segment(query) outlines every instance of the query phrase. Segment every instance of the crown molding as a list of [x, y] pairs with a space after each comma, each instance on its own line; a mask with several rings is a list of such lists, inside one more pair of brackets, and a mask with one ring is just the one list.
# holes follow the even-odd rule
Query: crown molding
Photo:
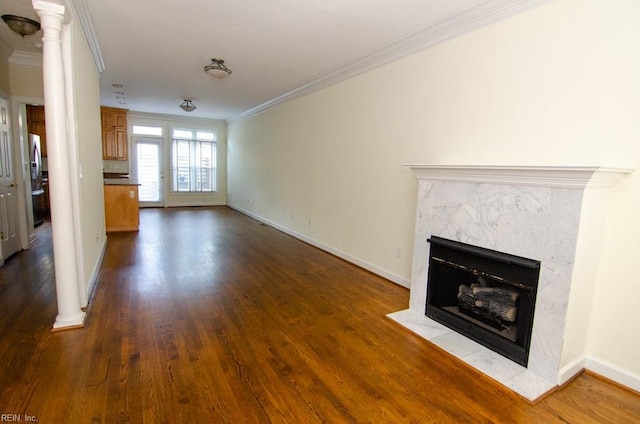
[[86, 0], [66, 0], [66, 3], [69, 7], [72, 13], [76, 18], [79, 24], [88, 46], [96, 69], [99, 75], [105, 70], [105, 64], [102, 55], [98, 39], [86, 4]]
[[622, 168], [612, 168], [596, 166], [503, 166], [481, 165], [434, 165], [408, 164], [404, 166], [409, 168], [418, 179], [425, 180], [499, 184], [570, 188], [583, 189], [587, 187], [592, 188], [606, 188], [611, 187], [621, 178], [625, 175], [631, 173], [634, 169]]
[[41, 53], [32, 53], [28, 52], [14, 51], [9, 58], [9, 63], [12, 64], [22, 65], [36, 67], [42, 67], [43, 65], [42, 63], [43, 57]]
[[521, 12], [532, 7], [548, 2], [550, 0], [490, 0], [479, 5], [468, 9], [439, 24], [421, 30], [368, 56], [355, 61], [337, 70], [323, 75], [311, 82], [301, 86], [239, 114], [227, 120], [229, 122], [235, 122], [252, 116], [286, 101], [306, 95], [339, 82], [431, 47], [462, 34], [498, 21]]
[[138, 119], [154, 120], [164, 122], [192, 123], [200, 125], [204, 125], [208, 128], [218, 127], [221, 125], [225, 125], [225, 121], [222, 119], [188, 116], [168, 114], [133, 111], [129, 111], [127, 114], [127, 119], [131, 121], [137, 118]]

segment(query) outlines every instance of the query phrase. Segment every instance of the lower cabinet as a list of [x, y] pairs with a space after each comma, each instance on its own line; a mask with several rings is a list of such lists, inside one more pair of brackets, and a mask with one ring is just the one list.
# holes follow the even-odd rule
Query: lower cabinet
[[139, 228], [139, 210], [138, 189], [138, 185], [133, 185], [113, 184], [115, 185], [104, 184], [104, 191], [106, 232], [127, 231], [137, 231]]

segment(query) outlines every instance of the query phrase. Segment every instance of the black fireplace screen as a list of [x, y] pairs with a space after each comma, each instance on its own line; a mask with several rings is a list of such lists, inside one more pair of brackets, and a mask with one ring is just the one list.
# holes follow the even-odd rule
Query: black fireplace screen
[[426, 315], [435, 320], [522, 365], [527, 366], [540, 264], [538, 261], [508, 254], [438, 237], [433, 236], [428, 240], [431, 245], [430, 249], [426, 307]]

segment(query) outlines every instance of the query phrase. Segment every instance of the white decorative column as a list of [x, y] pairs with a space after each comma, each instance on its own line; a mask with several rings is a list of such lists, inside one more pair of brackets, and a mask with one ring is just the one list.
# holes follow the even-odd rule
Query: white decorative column
[[69, 156], [67, 125], [67, 114], [65, 96], [65, 80], [62, 43], [62, 30], [65, 19], [65, 6], [38, 0], [33, 0], [33, 7], [40, 17], [43, 31], [43, 71], [48, 159], [51, 218], [58, 313], [52, 329], [59, 330], [84, 326], [85, 314], [81, 309], [78, 285], [78, 279], [72, 196], [71, 189], [72, 185], [70, 169], [74, 165]]

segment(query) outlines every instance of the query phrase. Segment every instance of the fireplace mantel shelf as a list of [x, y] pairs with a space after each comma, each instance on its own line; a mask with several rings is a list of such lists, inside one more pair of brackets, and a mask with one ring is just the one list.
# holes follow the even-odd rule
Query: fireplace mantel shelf
[[572, 188], [600, 188], [613, 186], [622, 176], [631, 173], [634, 169], [622, 168], [612, 168], [596, 166], [521, 166], [465, 165], [409, 164], [405, 164], [414, 174], [418, 179], [446, 181], [520, 185]]

